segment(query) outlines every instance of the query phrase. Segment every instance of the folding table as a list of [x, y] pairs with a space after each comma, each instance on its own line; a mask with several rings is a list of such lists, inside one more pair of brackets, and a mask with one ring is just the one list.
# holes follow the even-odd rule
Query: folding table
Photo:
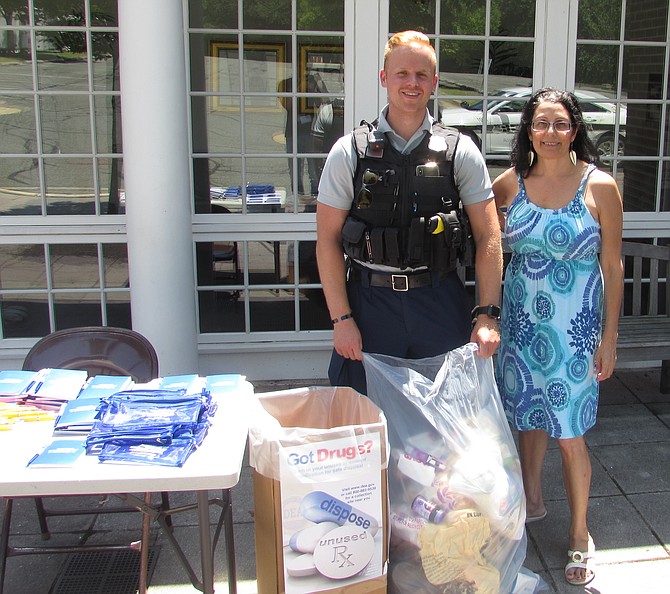
[[[229, 593], [236, 594], [236, 577], [232, 509], [230, 489], [238, 483], [247, 440], [248, 428], [246, 405], [254, 390], [250, 383], [244, 382], [242, 389], [217, 396], [218, 408], [206, 438], [181, 468], [159, 466], [100, 463], [95, 456], [81, 456], [72, 467], [44, 468], [27, 467], [27, 462], [53, 440], [53, 422], [47, 421], [15, 424], [11, 430], [0, 432], [0, 486], [0, 496], [4, 498], [4, 510], [0, 543], [0, 594], [2, 594], [7, 557], [37, 553], [29, 547], [10, 547], [9, 540], [13, 498], [64, 495], [119, 494], [131, 505], [145, 513], [145, 521], [156, 520], [174, 549], [194, 586], [207, 594], [214, 593], [214, 552], [220, 532], [223, 527], [227, 552]], [[202, 582], [196, 575], [166, 520], [172, 514], [197, 508], [200, 539]], [[196, 491], [197, 504], [166, 510], [146, 497], [138, 497], [132, 493]], [[213, 540], [210, 531], [209, 504], [221, 505], [222, 509]], [[147, 550], [142, 553], [140, 584], [146, 584]], [[222, 491], [222, 498], [210, 499], [208, 490]], [[53, 547], [51, 552], [67, 552]], [[88, 547], [82, 546], [77, 549], [85, 552]]]

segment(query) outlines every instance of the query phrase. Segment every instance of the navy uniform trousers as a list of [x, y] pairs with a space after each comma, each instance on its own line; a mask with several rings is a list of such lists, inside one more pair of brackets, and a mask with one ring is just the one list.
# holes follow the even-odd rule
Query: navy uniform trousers
[[[391, 288], [370, 286], [366, 273], [355, 275], [347, 281], [347, 292], [354, 319], [362, 334], [364, 353], [383, 354], [406, 359], [418, 359], [440, 355], [466, 344], [470, 339], [472, 302], [455, 270], [454, 270], [441, 280], [434, 279], [432, 286], [411, 288], [406, 291], [397, 291]], [[352, 387], [363, 395], [368, 393], [363, 362], [344, 358], [333, 350], [328, 374], [331, 385]]]

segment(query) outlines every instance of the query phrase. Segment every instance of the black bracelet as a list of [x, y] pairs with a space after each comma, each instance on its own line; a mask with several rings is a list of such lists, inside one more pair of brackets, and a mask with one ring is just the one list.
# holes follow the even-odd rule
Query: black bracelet
[[331, 323], [334, 325], [338, 323], [339, 321], [343, 321], [354, 317], [352, 313], [348, 313], [348, 314], [343, 315], [338, 318], [331, 319]]

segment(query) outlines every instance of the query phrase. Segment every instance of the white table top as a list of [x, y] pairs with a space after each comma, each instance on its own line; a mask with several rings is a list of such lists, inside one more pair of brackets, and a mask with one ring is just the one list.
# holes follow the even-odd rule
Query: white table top
[[189, 491], [232, 488], [238, 483], [248, 435], [247, 405], [253, 393], [252, 385], [245, 381], [243, 390], [217, 397], [218, 407], [207, 436], [200, 447], [192, 453], [181, 468], [145, 465], [102, 463], [94, 456], [81, 456], [73, 467], [45, 468], [25, 467], [29, 460], [53, 440], [53, 421], [27, 422], [14, 425], [11, 431], [0, 431], [0, 495], [8, 497], [173, 491]]

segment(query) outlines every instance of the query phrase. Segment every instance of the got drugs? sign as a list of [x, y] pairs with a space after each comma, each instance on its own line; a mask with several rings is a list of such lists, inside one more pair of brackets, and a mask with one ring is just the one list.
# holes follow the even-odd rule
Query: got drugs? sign
[[287, 594], [304, 594], [329, 590], [382, 576], [383, 530], [378, 530], [382, 524], [382, 463], [380, 434], [370, 434], [329, 440], [283, 448], [280, 452], [280, 469], [285, 590]]

